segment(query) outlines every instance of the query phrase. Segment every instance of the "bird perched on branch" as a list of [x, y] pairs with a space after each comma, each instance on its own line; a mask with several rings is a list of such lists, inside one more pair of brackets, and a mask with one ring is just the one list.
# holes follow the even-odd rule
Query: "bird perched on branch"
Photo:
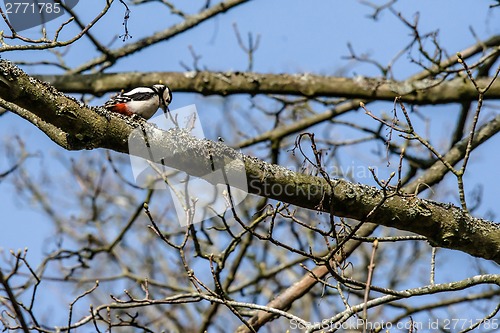
[[156, 84], [150, 87], [138, 87], [126, 92], [119, 93], [108, 100], [104, 105], [105, 108], [113, 112], [119, 113], [128, 116], [137, 115], [145, 119], [151, 118], [160, 107], [166, 114], [169, 111], [168, 106], [172, 100], [172, 94], [170, 89], [166, 86], [162, 84]]

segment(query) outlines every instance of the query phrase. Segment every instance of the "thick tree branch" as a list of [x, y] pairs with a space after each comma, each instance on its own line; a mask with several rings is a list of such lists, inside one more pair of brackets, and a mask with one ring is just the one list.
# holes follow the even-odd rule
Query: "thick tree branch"
[[[460, 103], [465, 101], [477, 99], [477, 91], [472, 83], [466, 78], [457, 78], [446, 81], [428, 79], [400, 81], [363, 77], [353, 78], [335, 77], [306, 74], [265, 74], [246, 72], [183, 72], [127, 73], [76, 75], [43, 75], [35, 76], [40, 80], [48, 82], [61, 91], [69, 93], [89, 93], [99, 95], [107, 92], [136, 87], [152, 85], [161, 81], [167, 83], [173, 91], [188, 92], [196, 92], [206, 95], [227, 95], [244, 93], [249, 94], [278, 94], [297, 95], [311, 97], [340, 97], [370, 100], [382, 100], [393, 101], [395, 97], [401, 96], [402, 101], [414, 104], [444, 104], [453, 102]], [[496, 80], [485, 95], [485, 99], [500, 99], [500, 81]], [[491, 78], [482, 78], [477, 80], [478, 84], [483, 87], [491, 83]]]
[[[368, 186], [351, 183], [341, 179], [333, 179], [330, 183], [323, 178], [293, 172], [277, 165], [272, 165], [240, 153], [220, 143], [195, 138], [181, 130], [160, 131], [151, 125], [145, 124], [146, 130], [151, 134], [150, 145], [164, 148], [168, 158], [165, 162], [168, 167], [179, 168], [192, 176], [201, 176], [211, 173], [213, 165], [222, 165], [225, 160], [240, 159], [244, 161], [248, 182], [248, 192], [310, 209], [328, 212], [343, 217], [364, 220], [370, 213], [370, 222], [416, 233], [427, 237], [431, 245], [458, 250], [500, 263], [500, 225], [490, 221], [474, 218], [451, 204], [443, 204]], [[1, 105], [8, 108], [11, 102], [19, 107], [12, 112], [23, 110], [23, 117], [32, 122], [65, 149], [83, 149], [106, 148], [128, 154], [128, 140], [138, 123], [112, 115], [107, 115], [99, 108], [90, 108], [56, 91], [53, 87], [32, 78], [7, 61], [1, 60], [0, 65], [0, 91]], [[496, 126], [494, 133], [500, 129], [500, 118], [480, 128], [479, 133], [489, 126]], [[485, 141], [485, 136], [479, 134], [475, 136], [475, 146]], [[138, 156], [150, 159], [148, 152], [138, 152]]]
[[[290, 307], [293, 302], [309, 292], [316, 283], [330, 272], [327, 266], [323, 265], [314, 268], [310, 273], [306, 274], [298, 281], [281, 293], [265, 306], [278, 309], [286, 309]], [[403, 191], [417, 194], [424, 190], [429, 186], [432, 186], [442, 180], [449, 170], [442, 162], [438, 161], [428, 169], [417, 179], [404, 187]], [[472, 149], [473, 149], [500, 131], [500, 115], [488, 124], [482, 127], [476, 134]], [[464, 157], [468, 140], [468, 138], [464, 138], [453, 146], [451, 150], [442, 158], [450, 164], [455, 165]], [[262, 311], [258, 311], [249, 321], [254, 329], [258, 329], [268, 322], [273, 319], [273, 313]], [[338, 252], [334, 259], [340, 263], [345, 257], [349, 257], [352, 252], [356, 249], [360, 242], [352, 239], [344, 246], [341, 256]], [[356, 234], [366, 236], [371, 234], [377, 226], [370, 223], [365, 223]], [[248, 332], [246, 325], [241, 325], [236, 332]]]

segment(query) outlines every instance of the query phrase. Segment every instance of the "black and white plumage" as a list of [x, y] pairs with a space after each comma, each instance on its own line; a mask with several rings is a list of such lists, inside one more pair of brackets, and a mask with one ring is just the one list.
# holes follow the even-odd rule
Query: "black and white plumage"
[[172, 100], [172, 94], [170, 89], [166, 86], [162, 84], [156, 84], [151, 87], [139, 87], [127, 92], [121, 93], [113, 97], [104, 104], [104, 107], [110, 111], [119, 113], [127, 116], [131, 116], [135, 114], [147, 119], [151, 118], [160, 107], [164, 112], [168, 112], [168, 106]]

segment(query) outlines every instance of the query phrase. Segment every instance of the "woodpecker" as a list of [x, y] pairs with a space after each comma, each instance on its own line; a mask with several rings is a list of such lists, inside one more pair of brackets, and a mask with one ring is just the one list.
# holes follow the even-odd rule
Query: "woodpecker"
[[150, 87], [137, 87], [130, 91], [120, 93], [109, 100], [103, 106], [110, 111], [119, 113], [128, 116], [137, 115], [145, 119], [151, 118], [160, 107], [165, 113], [169, 111], [168, 106], [172, 100], [172, 95], [171, 91], [167, 86], [160, 84], [156, 84]]

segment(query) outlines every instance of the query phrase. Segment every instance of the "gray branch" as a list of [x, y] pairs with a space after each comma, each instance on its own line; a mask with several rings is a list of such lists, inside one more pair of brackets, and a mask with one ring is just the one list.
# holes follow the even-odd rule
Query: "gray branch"
[[[243, 160], [247, 176], [249, 193], [264, 196], [305, 208], [364, 221], [370, 213], [370, 222], [411, 232], [427, 237], [431, 245], [462, 251], [474, 256], [488, 259], [500, 264], [500, 224], [472, 217], [454, 205], [425, 200], [413, 196], [349, 182], [342, 179], [333, 179], [329, 182], [323, 178], [294, 172], [280, 166], [266, 163], [253, 157], [243, 155], [222, 143], [194, 138], [179, 130], [160, 131], [152, 125], [144, 124], [146, 131], [153, 133], [151, 145], [165, 148], [169, 155], [165, 162], [167, 166], [175, 168], [181, 165], [185, 172], [194, 176], [205, 175], [215, 163], [236, 157]], [[60, 146], [68, 150], [105, 148], [128, 154], [128, 139], [138, 125], [136, 121], [109, 114], [101, 108], [91, 108], [59, 92], [50, 85], [30, 77], [8, 61], [0, 60], [0, 105], [10, 109], [35, 125]], [[479, 129], [475, 147], [500, 130], [500, 118], [493, 121]], [[149, 155], [145, 153], [137, 155], [149, 160]], [[485, 131], [490, 131], [489, 137]]]
[[[444, 81], [425, 78], [421, 79], [410, 78], [404, 81], [400, 81], [363, 77], [350, 78], [314, 75], [310, 74], [266, 74], [246, 72], [219, 72], [199, 71], [197, 72], [173, 72], [90, 74], [86, 75], [41, 75], [35, 76], [40, 80], [48, 82], [61, 91], [69, 93], [88, 93], [98, 95], [108, 92], [140, 86], [148, 86], [161, 82], [168, 84], [173, 91], [188, 92], [196, 92], [206, 95], [257, 94], [281, 94], [311, 97], [340, 97], [370, 100], [384, 100], [391, 101], [400, 96], [402, 101], [419, 105], [456, 103], [470, 100], [476, 100], [478, 95], [477, 91], [469, 79], [457, 78]], [[485, 99], [500, 99], [500, 81], [496, 80], [485, 95]], [[493, 78], [482, 78], [477, 80], [479, 86], [484, 87], [491, 82]]]

